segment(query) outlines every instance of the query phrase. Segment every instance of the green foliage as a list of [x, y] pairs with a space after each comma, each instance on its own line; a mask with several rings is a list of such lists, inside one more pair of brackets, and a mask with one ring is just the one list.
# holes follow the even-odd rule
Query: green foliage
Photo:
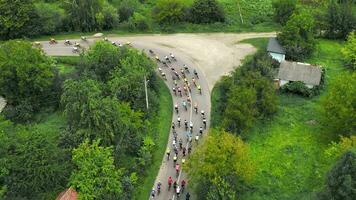
[[354, 71], [353, 73], [340, 76], [339, 75], [335, 81], [335, 84], [332, 85], [328, 94], [324, 98], [322, 102], [322, 112], [321, 110], [322, 121], [327, 130], [332, 133], [346, 136], [356, 134], [356, 109], [355, 105], [356, 99], [356, 74]]
[[131, 18], [130, 16], [129, 23], [131, 30], [134, 30], [145, 31], [150, 29], [150, 22], [146, 19], [148, 18], [144, 16], [139, 13], [135, 12]]
[[185, 15], [185, 10], [186, 8], [182, 1], [183, 0], [157, 0], [157, 2], [153, 10], [153, 16], [154, 18], [159, 24], [164, 25], [174, 24], [180, 22], [184, 19]]
[[78, 31], [93, 31], [106, 29], [113, 28], [118, 20], [118, 15], [116, 9], [110, 4], [105, 0], [78, 0], [71, 3], [67, 2], [64, 3], [64, 6], [68, 14], [69, 20], [71, 24], [71, 29]]
[[356, 153], [353, 151], [349, 151], [344, 154], [331, 170], [328, 174], [327, 179], [326, 186], [323, 192], [318, 195], [318, 199], [327, 200], [327, 199], [344, 200], [353, 200], [356, 196]]
[[72, 159], [77, 168], [78, 169], [74, 170], [70, 178], [70, 185], [78, 191], [80, 199], [87, 200], [102, 199], [106, 199], [110, 200], [119, 199], [122, 192], [122, 186], [120, 181], [122, 176], [121, 171], [115, 168], [114, 164], [114, 160], [112, 154], [113, 152], [112, 147], [101, 147], [99, 144], [100, 141], [94, 141], [91, 145], [87, 139], [77, 148], [73, 150], [73, 154]]
[[281, 24], [281, 25], [285, 25], [286, 23], [289, 19], [291, 15], [295, 12], [296, 8], [297, 1], [295, 0], [275, 0], [274, 2], [273, 0], [274, 15], [275, 21]]
[[57, 75], [52, 66], [52, 61], [43, 54], [40, 50], [32, 48], [31, 43], [22, 41], [10, 41], [0, 44], [0, 94], [4, 96], [11, 107], [6, 112], [8, 117], [18, 121], [26, 122], [32, 117], [33, 113], [39, 111], [44, 106], [49, 106], [48, 102], [55, 102], [58, 94], [58, 88], [55, 88], [55, 80]]
[[310, 14], [305, 11], [297, 14], [296, 13], [292, 15], [286, 24], [283, 28], [281, 33], [278, 35], [278, 39], [285, 48], [286, 50], [286, 58], [297, 61], [302, 60], [310, 56], [313, 52], [315, 48], [314, 29], [314, 19]]
[[109, 77], [112, 70], [116, 68], [119, 64], [121, 57], [121, 52], [126, 50], [121, 50], [115, 46], [108, 42], [100, 41], [91, 46], [90, 49], [83, 54], [83, 59], [80, 66], [82, 73], [86, 74], [90, 77], [94, 78], [101, 81], [106, 81]]
[[38, 16], [38, 21], [37, 25], [39, 33], [44, 34], [53, 34], [60, 30], [62, 28], [64, 19], [65, 19], [65, 11], [54, 4], [44, 3], [40, 2], [42, 3], [39, 3], [35, 4], [36, 12]]
[[4, 167], [1, 174], [5, 173], [4, 177], [0, 179], [0, 186], [3, 179], [3, 182], [6, 187], [5, 199], [46, 199], [46, 194], [53, 192], [57, 192], [61, 190], [66, 186], [71, 168], [70, 164], [68, 160], [69, 154], [64, 150], [59, 148], [57, 143], [58, 135], [54, 134], [50, 131], [41, 130], [37, 128], [30, 128], [28, 129], [20, 126], [13, 128], [14, 126], [10, 123], [1, 119], [0, 128], [0, 142], [2, 158], [0, 160], [1, 166]]
[[34, 24], [32, 20], [37, 17], [35, 11], [34, 0], [26, 0], [22, 1], [18, 0], [17, 1], [11, 0], [2, 0], [0, 3], [0, 11], [1, 15], [0, 20], [0, 39], [11, 39], [24, 36], [30, 36], [33, 34], [33, 30]]
[[125, 21], [129, 20], [132, 15], [133, 17], [133, 15], [140, 5], [139, 1], [137, 0], [122, 0], [119, 5], [118, 11], [119, 15], [120, 21]]
[[347, 35], [353, 30], [355, 29], [356, 25], [356, 17], [355, 12], [353, 9], [354, 2], [351, 0], [347, 0], [339, 1], [333, 0], [329, 3], [325, 16], [325, 23], [326, 35], [328, 38], [337, 39], [346, 39]]
[[276, 112], [277, 106], [277, 99], [276, 94], [272, 80], [273, 76], [272, 72], [276, 65], [276, 63], [263, 51], [261, 51], [252, 58], [247, 61], [239, 68], [234, 71], [231, 76], [226, 78], [220, 83], [219, 87], [221, 91], [221, 95], [219, 103], [220, 108], [223, 112], [219, 111], [221, 114], [221, 122], [213, 122], [217, 124], [221, 123], [224, 128], [232, 132], [240, 134], [247, 131], [253, 124], [257, 118], [262, 118], [267, 117]]
[[190, 20], [194, 23], [199, 23], [197, 24], [206, 23], [223, 22], [225, 18], [223, 10], [216, 0], [195, 0], [191, 8], [190, 9]]
[[356, 68], [356, 34], [355, 32], [351, 32], [348, 37], [347, 41], [343, 49], [341, 49], [342, 54], [344, 58], [345, 62], [349, 68], [353, 69], [354, 71]]
[[[154, 80], [154, 65], [152, 61], [141, 53], [140, 53], [135, 50], [129, 50], [126, 56], [120, 60], [120, 66], [113, 71], [110, 79], [108, 83], [109, 88], [112, 94], [120, 100], [130, 103], [133, 109], [142, 111], [146, 110], [144, 80], [145, 75], [149, 81], [148, 87], [151, 87], [155, 85]], [[153, 96], [150, 101], [150, 105], [154, 105], [155, 101]]]
[[203, 141], [203, 143], [199, 145], [191, 156], [187, 164], [188, 174], [192, 185], [195, 189], [199, 199], [236, 199], [237, 194], [242, 193], [244, 187], [252, 178], [255, 172], [254, 165], [249, 158], [249, 148], [240, 138], [226, 132], [213, 130], [209, 134]]
[[257, 112], [256, 105], [256, 92], [253, 88], [248, 88], [235, 86], [234, 88], [230, 89], [228, 96], [227, 106], [224, 113], [223, 127], [227, 130], [232, 132], [239, 133], [243, 132], [252, 127], [253, 124], [256, 119]]

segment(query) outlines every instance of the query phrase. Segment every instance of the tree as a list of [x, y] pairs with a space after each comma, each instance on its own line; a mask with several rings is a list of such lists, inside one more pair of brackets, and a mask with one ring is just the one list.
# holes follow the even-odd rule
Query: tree
[[34, 24], [32, 20], [36, 17], [35, 9], [34, 5], [33, 0], [2, 0], [0, 3], [0, 11], [1, 15], [0, 20], [0, 39], [12, 39], [24, 36], [31, 36], [33, 29]]
[[101, 30], [105, 28], [112, 28], [113, 24], [111, 23], [118, 21], [118, 15], [116, 9], [109, 4], [106, 0], [74, 0], [70, 2], [65, 2], [64, 7], [66, 8], [73, 30], [86, 31], [90, 31]]
[[[41, 50], [33, 48], [31, 43], [22, 41], [8, 41], [0, 45], [0, 94], [5, 96], [9, 105], [13, 106], [15, 110], [21, 110], [18, 112], [16, 111], [15, 118], [22, 114], [30, 115], [39, 110], [44, 105], [48, 106], [55, 103], [59, 93], [55, 88], [55, 80], [57, 75], [53, 68], [51, 60], [44, 55]], [[23, 121], [27, 121], [27, 118], [22, 118]]]
[[341, 1], [333, 0], [329, 3], [325, 16], [326, 31], [326, 35], [328, 38], [337, 39], [346, 39], [347, 35], [355, 28], [356, 24], [356, 18], [354, 13], [353, 6], [354, 2], [350, 0], [343, 0]]
[[126, 50], [120, 50], [115, 46], [108, 42], [103, 41], [99, 41], [94, 44], [89, 50], [84, 53], [82, 64], [81, 62], [80, 66], [82, 73], [89, 75], [91, 77], [104, 82], [109, 78], [111, 71], [115, 69], [119, 64], [121, 57], [121, 52]]
[[350, 74], [343, 74], [342, 76], [338, 76], [325, 97], [322, 101], [322, 108], [321, 112], [322, 120], [323, 124], [328, 131], [332, 133], [338, 133], [339, 135], [348, 136], [352, 135], [356, 133], [356, 104], [355, 106], [356, 98], [356, 73], [354, 72]]
[[61, 29], [63, 25], [63, 21], [65, 18], [65, 11], [54, 4], [44, 3], [37, 3], [36, 5], [35, 3], [36, 12], [38, 16], [38, 28], [40, 29], [37, 31], [41, 34], [53, 34]]
[[94, 141], [91, 145], [87, 139], [77, 148], [73, 150], [72, 155], [73, 153], [72, 160], [76, 166], [77, 169], [73, 171], [72, 175], [71, 175], [69, 184], [78, 191], [80, 199], [86, 200], [103, 199], [113, 200], [116, 199], [120, 199], [120, 195], [122, 194], [122, 186], [120, 181], [122, 176], [121, 171], [115, 168], [114, 164], [114, 160], [112, 154], [112, 147], [102, 147], [99, 145], [100, 141]]
[[122, 0], [120, 3], [118, 10], [120, 21], [128, 21], [130, 18], [135, 12], [138, 8], [139, 8], [140, 4], [138, 0]]
[[286, 54], [287, 59], [297, 60], [302, 60], [306, 58], [311, 55], [315, 47], [316, 42], [314, 38], [314, 22], [313, 18], [308, 12], [302, 12], [298, 14], [293, 14], [286, 24], [282, 29], [282, 32], [278, 34], [278, 39], [282, 44], [285, 48], [287, 53]]
[[345, 62], [348, 67], [354, 70], [356, 69], [356, 34], [355, 32], [351, 32], [348, 37], [347, 41], [344, 47], [341, 51]]
[[328, 174], [325, 189], [318, 195], [318, 199], [325, 200], [331, 199], [338, 200], [351, 200], [356, 198], [356, 153], [351, 151], [346, 152], [334, 166]]
[[293, 13], [295, 12], [296, 8], [296, 0], [277, 0], [273, 1], [272, 5], [274, 9], [274, 15], [275, 21], [281, 24], [281, 25], [285, 25], [288, 20]]
[[175, 24], [182, 21], [184, 19], [186, 6], [185, 8], [185, 6], [181, 0], [158, 0], [153, 10], [153, 16], [158, 23], [162, 25], [168, 25]]
[[7, 189], [5, 199], [48, 199], [47, 193], [56, 193], [65, 187], [71, 171], [71, 166], [68, 160], [69, 154], [64, 150], [59, 148], [57, 144], [58, 135], [50, 131], [45, 131], [33, 128], [29, 129], [22, 127], [18, 127], [10, 130], [0, 130], [1, 146], [2, 158], [4, 162], [5, 171], [4, 180]]
[[222, 8], [218, 3], [216, 0], [195, 0], [190, 10], [190, 20], [194, 23], [202, 24], [203, 23], [223, 22], [225, 17], [224, 18], [224, 13]]
[[227, 105], [224, 114], [223, 125], [226, 130], [237, 133], [241, 133], [251, 127], [258, 113], [256, 106], [257, 97], [256, 96], [256, 91], [252, 88], [243, 87], [239, 86], [234, 86], [229, 92], [228, 96]]
[[64, 107], [64, 113], [66, 114], [70, 128], [73, 130], [77, 130], [83, 128], [92, 128], [92, 124], [93, 122], [90, 117], [92, 116], [92, 107], [100, 105], [99, 99], [101, 98], [102, 93], [101, 89], [101, 85], [97, 82], [93, 80], [88, 79], [86, 80], [78, 80], [80, 81], [68, 80], [64, 82], [63, 89], [63, 93], [61, 97], [61, 103]]
[[113, 71], [111, 75], [110, 81], [108, 83], [111, 93], [117, 98], [121, 101], [129, 102], [134, 110], [139, 110], [143, 111], [146, 110], [145, 93], [144, 82], [144, 75], [151, 81], [148, 84], [149, 89], [153, 87], [155, 83], [154, 80], [155, 73], [154, 72], [154, 65], [152, 61], [144, 55], [136, 50], [129, 50], [126, 55], [120, 61], [120, 66]]
[[243, 187], [251, 180], [255, 172], [254, 165], [249, 158], [249, 148], [240, 138], [223, 131], [212, 130], [203, 141], [195, 150], [191, 156], [187, 164], [187, 170], [189, 177], [199, 199], [235, 199], [243, 191]]

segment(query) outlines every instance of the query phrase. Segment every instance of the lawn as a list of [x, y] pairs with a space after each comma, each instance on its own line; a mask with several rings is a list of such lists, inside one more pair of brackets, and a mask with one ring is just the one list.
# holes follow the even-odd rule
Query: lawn
[[[253, 128], [244, 137], [249, 145], [251, 150], [251, 159], [255, 162], [256, 168], [256, 177], [251, 181], [252, 190], [244, 194], [241, 199], [264, 199], [313, 199], [316, 191], [320, 190], [324, 183], [326, 173], [334, 162], [326, 159], [325, 152], [333, 138], [329, 137], [322, 128], [318, 121], [319, 117], [320, 99], [328, 92], [328, 86], [333, 84], [334, 79], [337, 75], [348, 72], [343, 67], [340, 58], [340, 50], [343, 42], [326, 40], [318, 40], [317, 50], [313, 56], [305, 62], [315, 64], [319, 64], [326, 68], [326, 78], [327, 84], [321, 95], [311, 99], [301, 97], [294, 95], [283, 94], [279, 95], [278, 113], [271, 119], [257, 122]], [[266, 47], [268, 39], [250, 39], [242, 42], [254, 44], [257, 48], [262, 49]], [[220, 94], [217, 86], [213, 91], [212, 97], [213, 111]]]
[[160, 96], [160, 106], [156, 122], [155, 129], [157, 132], [156, 136], [155, 141], [156, 148], [153, 154], [153, 163], [149, 167], [145, 169], [145, 176], [139, 178], [139, 185], [136, 189], [134, 193], [134, 198], [139, 200], [148, 198], [152, 187], [161, 165], [162, 159], [166, 149], [167, 144], [170, 131], [170, 127], [172, 118], [172, 110], [173, 106], [171, 94], [170, 94], [169, 90], [163, 81], [159, 78]]

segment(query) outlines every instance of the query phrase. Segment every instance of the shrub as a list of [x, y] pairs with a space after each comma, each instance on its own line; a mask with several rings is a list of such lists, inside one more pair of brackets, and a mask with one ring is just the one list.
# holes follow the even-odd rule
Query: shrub
[[136, 0], [123, 0], [120, 4], [118, 10], [119, 15], [120, 19], [121, 22], [126, 21], [128, 21], [130, 18], [132, 16], [139, 6], [139, 2]]
[[159, 24], [164, 25], [169, 25], [177, 23], [182, 21], [185, 17], [185, 11], [186, 7], [185, 6], [181, 0], [158, 0], [153, 10], [153, 16], [154, 18]]
[[150, 25], [147, 19], [148, 18], [144, 16], [139, 13], [135, 12], [132, 17], [130, 17], [129, 21], [129, 25], [131, 30], [135, 30], [144, 31], [150, 29]]
[[293, 81], [295, 82], [290, 82], [282, 86], [281, 90], [284, 92], [288, 92], [292, 93], [299, 94], [306, 97], [311, 97], [312, 95], [312, 90], [305, 85], [306, 84], [300, 81]]
[[65, 17], [65, 11], [54, 4], [42, 3], [37, 3], [36, 5], [35, 3], [36, 11], [36, 12], [39, 18], [38, 21], [38, 25], [39, 33], [44, 34], [52, 34], [60, 30], [62, 26], [63, 21]]
[[296, 9], [296, 0], [277, 0], [273, 2], [274, 14], [275, 21], [283, 25], [285, 25], [289, 18], [293, 13]]
[[344, 47], [341, 51], [345, 62], [348, 67], [354, 70], [356, 69], [356, 33], [354, 32], [352, 32], [348, 37], [348, 39]]
[[223, 10], [216, 0], [195, 0], [195, 1], [190, 10], [190, 19], [193, 23], [197, 23], [199, 24], [204, 23], [223, 22], [225, 19]]

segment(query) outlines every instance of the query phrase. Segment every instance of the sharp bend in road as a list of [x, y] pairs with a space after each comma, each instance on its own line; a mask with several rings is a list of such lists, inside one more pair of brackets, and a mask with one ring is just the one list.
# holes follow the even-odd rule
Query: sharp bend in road
[[[268, 37], [275, 36], [275, 33], [250, 33], [248, 34], [181, 34], [161, 36], [162, 35], [154, 36], [114, 37], [108, 37], [109, 41], [122, 44], [130, 41], [133, 47], [145, 51], [147, 55], [153, 59], [158, 56], [161, 61], [172, 52], [175, 56], [176, 60], [165, 65], [161, 62], [157, 62], [157, 72], [160, 77], [162, 72], [166, 75], [165, 83], [170, 89], [173, 100], [173, 105], [178, 105], [179, 108], [178, 113], [172, 108], [174, 112], [172, 119], [176, 126], [177, 140], [177, 145], [179, 149], [178, 141], [182, 138], [183, 146], [188, 147], [187, 132], [185, 128], [184, 121], [193, 122], [192, 140], [191, 145], [193, 152], [196, 145], [195, 136], [203, 137], [208, 133], [206, 128], [201, 136], [199, 132], [200, 127], [204, 127], [202, 123], [201, 110], [205, 110], [205, 116], [207, 120], [207, 128], [209, 127], [211, 103], [210, 102], [210, 93], [216, 81], [222, 76], [230, 72], [234, 67], [239, 65], [242, 59], [247, 55], [254, 53], [255, 49], [251, 45], [245, 44], [236, 44], [243, 39], [261, 37]], [[154, 184], [152, 187], [157, 190], [157, 184], [160, 180], [162, 184], [160, 194], [153, 199], [162, 200], [173, 200], [178, 199], [172, 188], [168, 191], [168, 179], [169, 175], [180, 186], [183, 179], [187, 183], [184, 191], [180, 193], [181, 199], [185, 199], [185, 195], [188, 190], [191, 194], [189, 186], [189, 181], [186, 174], [181, 169], [177, 177], [174, 164], [172, 159], [174, 154], [172, 143], [174, 137], [171, 129], [167, 148], [171, 149], [171, 159], [168, 161], [166, 155], [162, 155], [162, 163]], [[72, 46], [68, 46], [64, 45], [64, 41], [58, 41], [57, 45], [51, 45], [47, 42], [42, 42], [43, 50], [49, 55], [75, 55], [72, 51]], [[185, 72], [186, 80], [191, 86], [191, 90], [186, 93], [183, 88], [185, 81], [181, 72], [183, 65], [187, 65], [191, 73]], [[80, 42], [81, 46], [86, 48], [94, 42], [94, 38], [84, 42], [78, 39], [71, 42]], [[182, 159], [189, 159], [189, 155], [183, 157], [181, 149], [178, 153], [178, 158], [177, 162], [182, 166]], [[183, 101], [187, 101], [188, 96], [192, 97], [190, 106], [186, 110], [182, 105]], [[202, 94], [200, 94], [197, 88], [192, 81], [194, 76], [197, 84], [201, 86]], [[176, 77], [174, 70], [178, 73], [180, 77], [175, 83], [171, 77]], [[177, 90], [174, 94], [172, 87], [179, 88], [183, 91], [181, 96]], [[198, 112], [193, 111], [193, 104], [198, 104]], [[179, 127], [177, 121], [178, 115], [181, 119], [181, 126]], [[199, 79], [193, 73], [194, 69], [198, 72]], [[150, 194], [146, 194], [151, 200]], [[149, 52], [151, 49], [154, 53]], [[194, 199], [194, 195], [190, 198]]]

